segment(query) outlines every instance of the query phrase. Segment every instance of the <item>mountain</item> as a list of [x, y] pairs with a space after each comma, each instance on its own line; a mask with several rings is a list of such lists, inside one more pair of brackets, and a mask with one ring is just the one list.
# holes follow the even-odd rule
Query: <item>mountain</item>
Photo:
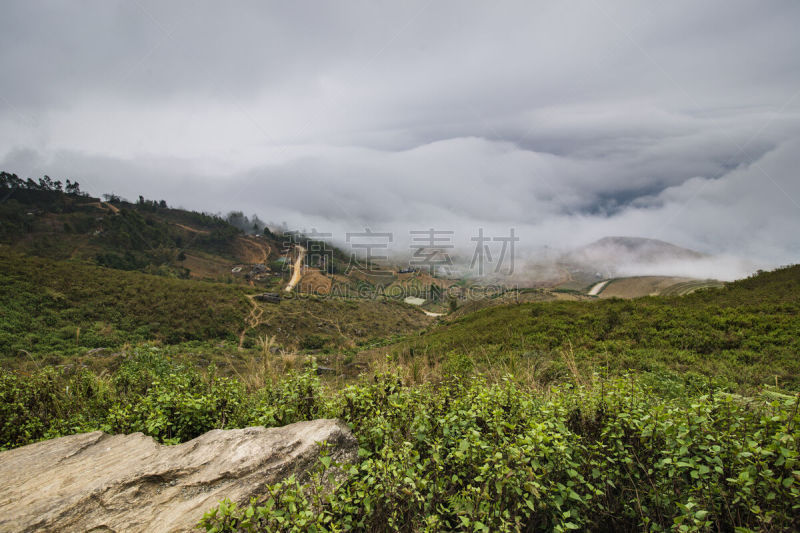
[[611, 260], [618, 261], [644, 263], [658, 263], [666, 261], [703, 259], [708, 255], [660, 240], [638, 237], [610, 236], [598, 240], [590, 244], [577, 249], [570, 254], [572, 258], [589, 262], [597, 262]]
[[340, 281], [354, 284], [363, 282], [350, 279], [346, 272], [350, 259], [346, 253], [328, 244], [323, 246], [300, 235], [268, 227], [255, 216], [250, 219], [237, 211], [225, 216], [170, 207], [163, 201], [149, 200], [140, 196], [137, 202], [129, 202], [115, 195], [104, 195], [105, 200], [82, 193], [78, 184], [67, 181], [67, 188], [49, 178], [23, 181], [12, 174], [0, 172], [0, 243], [22, 254], [57, 260], [77, 261], [120, 270], [135, 271], [175, 278], [196, 279], [256, 285], [267, 290], [279, 290], [285, 286], [298, 251], [295, 245], [302, 243], [305, 248], [324, 249], [324, 253], [310, 253], [304, 256], [304, 266], [312, 279], [317, 272], [330, 278], [337, 276]]
[[560, 260], [565, 263], [573, 264], [601, 272], [608, 272], [613, 273], [632, 266], [650, 266], [680, 262], [695, 261], [709, 257], [708, 255], [663, 241], [655, 239], [636, 237], [609, 236], [564, 254]]

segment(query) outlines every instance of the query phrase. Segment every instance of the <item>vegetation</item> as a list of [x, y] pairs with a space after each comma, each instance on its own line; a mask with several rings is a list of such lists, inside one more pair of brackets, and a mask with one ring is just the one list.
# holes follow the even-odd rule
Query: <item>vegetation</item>
[[244, 320], [249, 304], [242, 291], [234, 286], [168, 278], [96, 267], [84, 264], [53, 261], [3, 252], [0, 256], [0, 283], [5, 289], [0, 295], [0, 355], [6, 358], [19, 357], [22, 353], [71, 355], [84, 352], [87, 348], [116, 347], [128, 342], [155, 340], [172, 343], [190, 340], [236, 339], [236, 333], [244, 327]]
[[[141, 195], [135, 203], [127, 201], [114, 194], [103, 194], [104, 201], [81, 192], [78, 183], [67, 180], [66, 187], [46, 176], [38, 181], [20, 179], [16, 175], [0, 172], [0, 242], [23, 254], [58, 260], [77, 260], [115, 269], [143, 272], [167, 277], [190, 278], [251, 285], [255, 283], [267, 290], [274, 290], [285, 284], [289, 269], [285, 261], [290, 250], [298, 244], [306, 248], [305, 265], [330, 275], [339, 274], [335, 280], [328, 278], [337, 292], [365, 296], [382, 296], [381, 289], [396, 278], [387, 269], [374, 276], [351, 270], [356, 263], [350, 254], [332, 245], [324, 233], [272, 232], [255, 214], [249, 217], [237, 210], [225, 216], [170, 208], [165, 201], [148, 200]], [[249, 272], [255, 264], [268, 265], [254, 275]], [[238, 265], [237, 276], [231, 273]]]
[[[187, 249], [231, 256], [235, 237], [242, 231], [218, 216], [169, 208], [165, 201], [148, 200], [140, 196], [136, 203], [130, 203], [112, 194], [105, 195], [106, 203], [80, 192], [79, 184], [67, 181], [66, 189], [62, 191], [61, 183], [46, 176], [37, 183], [32, 180], [24, 181], [12, 174], [0, 173], [0, 241], [25, 253], [53, 259], [81, 258], [99, 265], [117, 269], [145, 271], [149, 273], [178, 277], [188, 277], [188, 272], [176, 257]], [[187, 223], [197, 226], [187, 230]]]
[[544, 396], [508, 379], [491, 385], [480, 379], [450, 381], [437, 389], [404, 387], [393, 374], [343, 390], [327, 408], [329, 413], [349, 421], [360, 439], [360, 463], [347, 468], [350, 478], [325, 497], [318, 478], [303, 486], [293, 478], [268, 488], [265, 499], [240, 508], [225, 501], [202, 520], [207, 531], [619, 531], [676, 529], [682, 531], [793, 530], [800, 526], [796, 426], [796, 401], [751, 405], [713, 391], [691, 391], [673, 382], [621, 379], [595, 382], [592, 388], [559, 387]]
[[243, 348], [256, 350], [265, 337], [273, 338], [281, 347], [329, 351], [335, 348], [351, 348], [380, 338], [419, 330], [432, 320], [409, 306], [389, 300], [346, 300], [300, 297], [285, 299], [279, 305], [254, 303], [246, 297], [253, 289], [240, 285], [178, 279], [99, 267], [77, 262], [56, 261], [20, 255], [0, 246], [0, 283], [6, 290], [0, 292], [0, 360], [6, 367], [15, 367], [30, 357], [58, 364], [97, 348], [119, 349], [126, 344], [156, 341], [166, 345], [198, 341], [214, 345], [223, 343], [222, 353], [232, 350], [226, 343], [240, 341]]
[[185, 441], [212, 429], [257, 425], [273, 426], [320, 417], [339, 417], [351, 425], [360, 443], [358, 464], [343, 466], [349, 477], [328, 492], [330, 460], [322, 455], [318, 474], [308, 479], [290, 479], [269, 487], [263, 499], [241, 507], [225, 502], [205, 516], [202, 523], [208, 531], [565, 531], [569, 530], [616, 531], [678, 529], [684, 531], [726, 530], [793, 530], [800, 526], [800, 474], [796, 433], [799, 420], [796, 397], [774, 393], [750, 399], [726, 393], [707, 381], [666, 377], [648, 373], [610, 378], [600, 376], [571, 380], [545, 391], [508, 376], [498, 381], [456, 372], [440, 383], [412, 386], [404, 383], [402, 367], [373, 375], [340, 390], [325, 390], [312, 366], [252, 389], [236, 379], [219, 377], [213, 367], [202, 373], [167, 360], [155, 346], [137, 349], [114, 374], [99, 376], [78, 368], [44, 369], [29, 376], [0, 372], [0, 441], [5, 448], [79, 431], [144, 432], [166, 443]]
[[702, 290], [683, 297], [652, 297], [629, 300], [614, 299], [585, 302], [546, 302], [492, 307], [458, 318], [418, 336], [404, 340], [391, 348], [390, 353], [403, 360], [443, 361], [450, 352], [470, 358], [473, 365], [487, 373], [530, 372], [540, 379], [557, 381], [564, 378], [569, 369], [562, 356], [566, 352], [582, 372], [609, 371], [618, 374], [629, 369], [680, 373], [695, 372], [709, 376], [737, 390], [745, 391], [776, 382], [790, 390], [800, 390], [800, 290], [800, 266], [792, 266], [729, 284], [725, 288]]

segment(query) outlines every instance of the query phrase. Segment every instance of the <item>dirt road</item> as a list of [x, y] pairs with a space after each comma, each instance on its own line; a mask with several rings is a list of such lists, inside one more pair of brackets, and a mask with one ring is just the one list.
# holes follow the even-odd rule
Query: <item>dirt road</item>
[[592, 286], [588, 293], [588, 295], [593, 296], [595, 296], [599, 294], [602, 290], [611, 280], [607, 280], [599, 282]]
[[193, 233], [206, 235], [210, 234], [210, 232], [206, 230], [202, 230], [198, 229], [178, 223], [175, 223], [175, 225], [183, 229]]
[[299, 245], [295, 245], [295, 247], [298, 251], [298, 256], [293, 266], [293, 271], [292, 276], [288, 284], [285, 289], [285, 292], [291, 292], [300, 280], [302, 276], [302, 270], [303, 262], [306, 252], [305, 248]]

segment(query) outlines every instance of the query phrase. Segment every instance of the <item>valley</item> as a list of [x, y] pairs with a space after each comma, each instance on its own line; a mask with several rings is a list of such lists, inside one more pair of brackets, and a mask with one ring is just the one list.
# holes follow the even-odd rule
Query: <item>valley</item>
[[[383, 262], [364, 272], [352, 268], [344, 250], [334, 248], [323, 258], [311, 252], [316, 244], [295, 233], [278, 234], [268, 227], [249, 234], [218, 216], [118, 200], [111, 203], [43, 191], [4, 203], [0, 263], [0, 448], [11, 449], [64, 435], [100, 430], [111, 433], [142, 432], [165, 444], [184, 443], [213, 429], [276, 426], [328, 417], [344, 420], [358, 442], [358, 459], [323, 503], [303, 499], [318, 481], [275, 481], [271, 503], [222, 504], [197, 519], [206, 530], [233, 531], [255, 515], [266, 530], [288, 515], [295, 524], [360, 524], [356, 529], [421, 531], [433, 522], [442, 530], [458, 529], [469, 516], [492, 529], [635, 529], [645, 518], [666, 527], [678, 519], [708, 522], [684, 510], [695, 500], [721, 528], [775, 524], [786, 530], [798, 523], [792, 504], [798, 495], [797, 403], [800, 396], [800, 267], [795, 265], [729, 282], [664, 275], [618, 276], [604, 258], [562, 257], [554, 269], [566, 275], [525, 285], [493, 285], [474, 278], [444, 277]], [[625, 241], [628, 260], [639, 246], [650, 256], [666, 246], [646, 240]], [[758, 483], [743, 501], [740, 480], [746, 471]], [[630, 507], [636, 493], [650, 512]], [[750, 455], [755, 447], [770, 451], [756, 460]], [[466, 495], [478, 495], [479, 508], [465, 502]]]

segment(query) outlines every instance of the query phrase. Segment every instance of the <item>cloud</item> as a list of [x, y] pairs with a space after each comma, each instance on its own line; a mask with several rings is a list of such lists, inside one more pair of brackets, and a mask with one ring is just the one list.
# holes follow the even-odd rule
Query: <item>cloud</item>
[[233, 8], [218, 3], [96, 2], [83, 6], [18, 1], [5, 6], [0, 33], [0, 163], [5, 170], [33, 176], [44, 174], [77, 179], [92, 191], [167, 199], [171, 204], [210, 211], [241, 209], [267, 220], [340, 233], [368, 226], [407, 235], [408, 230], [433, 227], [456, 230], [463, 248], [479, 226], [500, 234], [517, 227], [529, 255], [545, 246], [573, 247], [607, 235], [635, 235], [659, 238], [710, 253], [740, 255], [761, 266], [797, 261], [798, 191], [794, 173], [800, 128], [800, 77], [795, 58], [800, 38], [794, 27], [800, 4], [779, 1], [767, 7], [746, 2], [673, 2], [663, 5], [617, 2], [464, 4], [449, 2], [275, 4], [244, 2]]

